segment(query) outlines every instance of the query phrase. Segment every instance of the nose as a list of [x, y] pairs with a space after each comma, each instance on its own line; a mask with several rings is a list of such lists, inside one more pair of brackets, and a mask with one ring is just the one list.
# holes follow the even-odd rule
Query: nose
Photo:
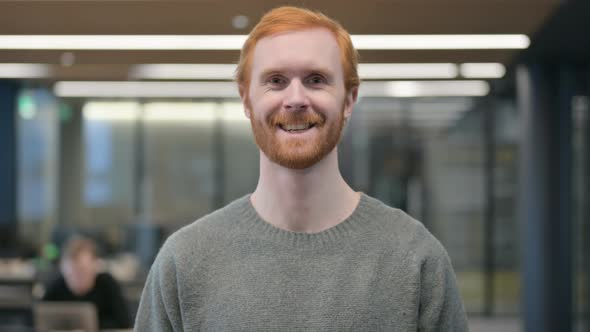
[[286, 110], [293, 111], [301, 111], [306, 110], [309, 106], [309, 102], [305, 87], [299, 80], [295, 79], [290, 82], [290, 83], [285, 92], [284, 106]]

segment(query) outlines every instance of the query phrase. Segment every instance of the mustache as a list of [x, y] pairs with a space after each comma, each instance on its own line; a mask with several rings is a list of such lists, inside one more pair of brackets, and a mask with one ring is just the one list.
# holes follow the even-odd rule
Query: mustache
[[267, 122], [269, 126], [274, 127], [281, 125], [290, 124], [306, 124], [311, 123], [317, 126], [323, 125], [326, 121], [326, 117], [324, 114], [313, 111], [296, 112], [290, 111], [277, 111], [269, 115]]

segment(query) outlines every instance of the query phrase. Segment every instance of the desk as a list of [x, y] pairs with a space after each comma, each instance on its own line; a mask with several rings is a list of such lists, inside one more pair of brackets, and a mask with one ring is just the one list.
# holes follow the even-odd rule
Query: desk
[[5, 326], [32, 326], [33, 317], [32, 316], [33, 291], [34, 280], [30, 278], [5, 278], [0, 277], [0, 327]]

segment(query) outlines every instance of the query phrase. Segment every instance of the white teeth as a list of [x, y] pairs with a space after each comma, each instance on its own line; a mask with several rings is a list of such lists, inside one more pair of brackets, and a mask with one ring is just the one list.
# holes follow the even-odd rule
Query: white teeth
[[307, 123], [309, 124], [289, 124], [283, 125], [283, 129], [288, 131], [299, 130], [305, 130], [311, 127], [311, 124]]

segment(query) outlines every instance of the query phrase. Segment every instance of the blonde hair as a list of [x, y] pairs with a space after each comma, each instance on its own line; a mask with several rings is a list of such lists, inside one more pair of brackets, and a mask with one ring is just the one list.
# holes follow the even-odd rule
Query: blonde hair
[[252, 57], [253, 51], [258, 41], [265, 37], [281, 33], [293, 31], [297, 31], [314, 28], [327, 28], [334, 36], [340, 49], [342, 66], [344, 75], [344, 84], [347, 94], [353, 88], [359, 86], [360, 82], [357, 70], [358, 58], [358, 53], [353, 45], [349, 34], [339, 23], [319, 12], [316, 12], [306, 9], [288, 6], [273, 9], [264, 15], [259, 22], [250, 33], [242, 48], [238, 65], [236, 72], [236, 80], [242, 93], [249, 88], [251, 73]]

